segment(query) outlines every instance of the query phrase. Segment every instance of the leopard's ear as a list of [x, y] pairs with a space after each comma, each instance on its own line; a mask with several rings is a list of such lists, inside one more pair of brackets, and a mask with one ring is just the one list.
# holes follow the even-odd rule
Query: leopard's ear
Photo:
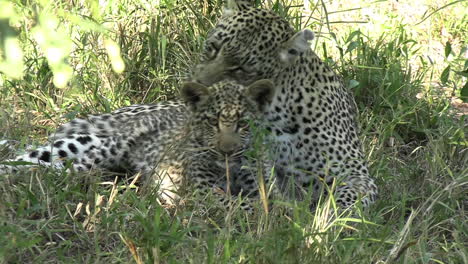
[[228, 0], [226, 4], [226, 6], [223, 11], [223, 16], [230, 16], [236, 12], [237, 11], [245, 10], [246, 9], [254, 7], [250, 0]]
[[209, 91], [207, 87], [202, 84], [194, 82], [185, 82], [182, 86], [181, 91], [180, 91], [182, 99], [192, 110], [196, 110], [198, 107], [202, 105], [208, 100], [209, 96]]
[[314, 39], [314, 33], [309, 29], [303, 29], [295, 34], [284, 44], [281, 50], [279, 55], [282, 62], [287, 63], [291, 63], [295, 61], [299, 56], [305, 52], [310, 49], [310, 41]]
[[249, 86], [248, 87], [248, 96], [256, 103], [257, 103], [259, 110], [264, 110], [266, 106], [270, 104], [272, 101], [275, 94], [276, 87], [273, 83], [273, 82], [267, 79], [263, 79], [255, 82]]

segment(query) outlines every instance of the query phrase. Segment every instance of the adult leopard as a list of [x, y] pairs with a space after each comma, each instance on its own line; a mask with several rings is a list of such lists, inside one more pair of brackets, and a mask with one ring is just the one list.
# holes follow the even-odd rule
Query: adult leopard
[[358, 127], [356, 119], [356, 107], [353, 97], [346, 89], [342, 81], [310, 48], [309, 42], [314, 38], [313, 32], [307, 28], [296, 33], [287, 21], [271, 11], [255, 8], [247, 0], [228, 1], [227, 7], [217, 24], [208, 34], [201, 59], [192, 76], [193, 80], [208, 85], [223, 79], [232, 79], [247, 85], [257, 80], [267, 78], [272, 80], [277, 87], [278, 91], [266, 112], [272, 137], [275, 141], [276, 163], [277, 176], [281, 189], [298, 197], [307, 190], [312, 191], [314, 199], [318, 198], [325, 185], [332, 185], [335, 180], [338, 184], [335, 193], [335, 199], [340, 206], [348, 207], [360, 200], [365, 207], [375, 201], [377, 194], [377, 187], [369, 174], [358, 137]]

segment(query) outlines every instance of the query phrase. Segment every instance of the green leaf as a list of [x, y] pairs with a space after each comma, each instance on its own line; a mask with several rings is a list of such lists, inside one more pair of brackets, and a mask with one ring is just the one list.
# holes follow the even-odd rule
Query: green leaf
[[448, 58], [448, 57], [452, 51], [452, 47], [450, 42], [448, 41], [447, 40], [445, 47], [445, 57]]
[[349, 89], [352, 89], [358, 86], [359, 84], [360, 83], [356, 80], [350, 80], [349, 83]]
[[460, 96], [462, 101], [466, 103], [468, 103], [468, 82], [466, 82], [464, 86], [461, 89]]
[[346, 52], [347, 53], [351, 52], [352, 51], [358, 47], [359, 46], [359, 42], [357, 41], [352, 41], [348, 46]]
[[348, 37], [345, 43], [347, 43], [351, 41], [354, 37], [359, 35], [361, 34], [360, 30], [359, 30], [352, 32]]
[[325, 60], [327, 57], [328, 59], [328, 55], [326, 47], [325, 42], [322, 42], [322, 47], [324, 55]]
[[451, 67], [450, 65], [446, 67], [443, 71], [440, 78], [441, 78], [441, 82], [444, 84], [447, 83], [447, 82], [449, 78]]

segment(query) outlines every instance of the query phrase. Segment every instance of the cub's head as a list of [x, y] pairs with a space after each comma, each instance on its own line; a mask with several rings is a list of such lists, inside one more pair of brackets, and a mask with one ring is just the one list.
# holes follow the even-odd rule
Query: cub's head
[[296, 61], [299, 56], [309, 50], [309, 41], [314, 38], [313, 32], [307, 28], [296, 33], [288, 22], [271, 11], [267, 10], [254, 8], [248, 1], [236, 0], [230, 0], [217, 24], [208, 34], [200, 62], [194, 69], [192, 80], [208, 85], [222, 80], [229, 79], [235, 80], [239, 83], [246, 85], [260, 79], [274, 78], [281, 71]]
[[190, 82], [183, 84], [181, 91], [182, 98], [188, 106], [191, 112], [190, 125], [190, 129], [192, 136], [196, 139], [197, 145], [203, 149], [207, 149], [221, 159], [227, 155], [229, 157], [236, 157], [243, 153], [248, 147], [251, 136], [250, 126], [258, 120], [262, 118], [265, 107], [270, 103], [273, 97], [275, 90], [273, 83], [268, 80], [259, 80], [248, 86], [244, 86], [232, 81], [226, 81], [220, 82], [208, 87], [198, 83]]

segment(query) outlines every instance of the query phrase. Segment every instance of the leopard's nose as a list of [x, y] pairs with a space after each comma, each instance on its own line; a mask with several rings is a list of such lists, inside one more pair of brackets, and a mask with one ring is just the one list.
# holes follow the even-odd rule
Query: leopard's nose
[[226, 134], [228, 135], [224, 135], [220, 136], [219, 145], [219, 149], [223, 154], [227, 154], [228, 155], [232, 154], [239, 148], [240, 142], [240, 138], [238, 135], [234, 134]]

